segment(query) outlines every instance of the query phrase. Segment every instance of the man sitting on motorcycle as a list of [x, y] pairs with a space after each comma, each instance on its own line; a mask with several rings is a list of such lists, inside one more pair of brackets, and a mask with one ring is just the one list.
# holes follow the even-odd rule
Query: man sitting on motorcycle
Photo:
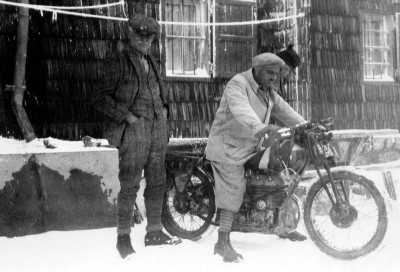
[[[242, 203], [246, 185], [244, 164], [258, 152], [263, 146], [262, 142], [268, 135], [268, 142], [277, 137], [280, 127], [268, 123], [271, 116], [281, 123], [286, 126], [293, 126], [306, 120], [293, 109], [274, 91], [274, 83], [278, 76], [283, 76], [289, 72], [289, 68], [281, 58], [271, 53], [264, 53], [252, 58], [252, 68], [235, 76], [228, 82], [224, 92], [211, 129], [206, 150], [206, 158], [211, 161], [216, 185], [216, 205], [221, 210], [220, 217], [220, 225], [218, 233], [218, 240], [214, 248], [214, 254], [220, 254], [226, 262], [237, 262], [244, 258], [235, 251], [230, 242], [230, 234], [233, 220]], [[283, 238], [288, 238], [292, 240], [305, 240], [305, 236], [295, 232], [279, 235]], [[268, 144], [262, 160], [262, 165], [268, 165]]]

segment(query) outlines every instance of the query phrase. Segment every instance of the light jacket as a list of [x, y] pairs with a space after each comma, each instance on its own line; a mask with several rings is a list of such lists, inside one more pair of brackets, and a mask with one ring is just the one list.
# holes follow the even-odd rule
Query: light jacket
[[[250, 69], [233, 77], [227, 84], [225, 89], [211, 129], [206, 150], [206, 156], [208, 160], [216, 161], [238, 165], [243, 165], [255, 152], [260, 140], [255, 134], [267, 125], [264, 122], [269, 106], [256, 95], [260, 87], [253, 78], [252, 70]], [[275, 103], [268, 103], [274, 105], [270, 115], [285, 126], [292, 126], [305, 121], [303, 117], [299, 114], [273, 90], [271, 99]]]

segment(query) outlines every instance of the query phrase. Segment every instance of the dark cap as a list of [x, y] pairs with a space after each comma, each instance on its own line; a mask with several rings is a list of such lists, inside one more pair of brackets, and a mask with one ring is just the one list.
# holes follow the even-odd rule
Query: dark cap
[[299, 56], [295, 50], [293, 49], [294, 45], [293, 44], [289, 44], [286, 49], [278, 53], [277, 55], [284, 60], [284, 61], [292, 70], [296, 69], [301, 62], [301, 60]]
[[139, 14], [135, 14], [127, 23], [127, 25], [139, 34], [145, 36], [153, 34], [158, 34], [159, 30], [159, 25], [157, 21], [153, 18], [144, 16], [144, 15]]

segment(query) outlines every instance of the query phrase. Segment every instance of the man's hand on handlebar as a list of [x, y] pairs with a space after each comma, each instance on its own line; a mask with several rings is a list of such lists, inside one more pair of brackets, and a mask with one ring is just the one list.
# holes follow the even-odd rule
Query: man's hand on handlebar
[[265, 127], [264, 127], [255, 133], [255, 136], [259, 138], [265, 137], [266, 133], [268, 136], [268, 137], [273, 138], [275, 136], [281, 135], [277, 132], [281, 129], [281, 127], [271, 124], [270, 124]]

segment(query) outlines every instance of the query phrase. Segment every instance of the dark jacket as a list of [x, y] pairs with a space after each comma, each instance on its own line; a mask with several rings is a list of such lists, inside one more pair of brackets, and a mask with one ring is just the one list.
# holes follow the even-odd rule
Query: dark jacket
[[[105, 61], [104, 68], [100, 75], [100, 79], [95, 85], [95, 89], [92, 98], [92, 105], [106, 116], [106, 120], [104, 123], [104, 137], [108, 140], [110, 144], [119, 147], [126, 124], [124, 120], [128, 113], [129, 109], [133, 104], [141, 85], [144, 81], [144, 76], [139, 57], [135, 52], [128, 51], [126, 48], [116, 52]], [[155, 72], [160, 85], [160, 93], [162, 102], [164, 107], [168, 108], [167, 101], [167, 93], [163, 85], [159, 71], [155, 60], [152, 56], [148, 55], [148, 59]]]

